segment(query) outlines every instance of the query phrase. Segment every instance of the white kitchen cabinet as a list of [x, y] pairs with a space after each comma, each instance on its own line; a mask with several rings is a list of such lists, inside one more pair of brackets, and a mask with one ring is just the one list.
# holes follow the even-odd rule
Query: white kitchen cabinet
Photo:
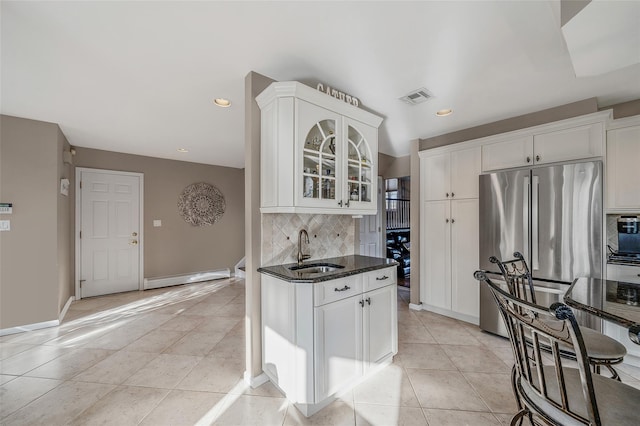
[[478, 179], [481, 169], [481, 151], [479, 147], [475, 147], [434, 155], [425, 155], [421, 160], [422, 185], [423, 191], [423, 201], [472, 198], [478, 198]]
[[397, 343], [397, 290], [394, 279], [393, 283], [381, 288], [364, 293], [363, 319], [363, 365], [364, 373], [374, 370], [379, 366], [391, 359], [398, 352]]
[[[628, 354], [624, 361], [640, 368], [640, 346], [632, 342], [628, 335], [628, 329], [617, 325], [603, 319], [603, 332], [607, 335], [617, 340], [625, 346]], [[612, 264], [606, 264], [606, 275], [607, 279], [612, 280], [640, 284], [640, 267], [635, 266]]]
[[603, 156], [604, 146], [604, 127], [602, 122], [595, 122], [567, 128], [546, 127], [538, 127], [533, 130], [526, 130], [507, 136], [496, 136], [497, 141], [492, 142], [490, 138], [486, 140], [482, 147], [482, 171], [488, 171], [527, 166]]
[[478, 199], [463, 199], [465, 200], [429, 201], [423, 203], [421, 227], [421, 247], [423, 251], [422, 270], [421, 301], [426, 309], [477, 324], [479, 319], [479, 285], [472, 275], [478, 267], [479, 234], [478, 219]]
[[640, 267], [631, 265], [611, 264], [607, 264], [607, 279], [626, 282], [640, 284]]
[[314, 311], [315, 323], [315, 351], [316, 373], [315, 377], [316, 395], [316, 400], [322, 401], [353, 383], [363, 374], [363, 321], [362, 296], [358, 295], [317, 307]]
[[482, 170], [485, 171], [497, 170], [533, 164], [533, 135], [526, 135], [520, 137], [510, 138], [499, 142], [491, 143], [482, 146]]
[[297, 82], [275, 82], [255, 98], [261, 109], [261, 212], [269, 213], [377, 214], [377, 175], [378, 139], [377, 130], [383, 119]]
[[474, 272], [478, 269], [479, 253], [479, 199], [467, 199], [465, 200], [456, 200], [451, 202], [451, 221], [450, 225], [451, 235], [451, 310], [474, 319], [479, 318], [479, 283], [474, 277]]
[[268, 377], [305, 416], [310, 416], [334, 400], [337, 393], [346, 390], [391, 361], [397, 350], [397, 311], [396, 266], [327, 281], [314, 283], [293, 283], [263, 274], [261, 283], [262, 293], [263, 370]]
[[609, 210], [640, 210], [640, 190], [638, 184], [640, 180], [640, 125], [610, 130], [607, 132], [606, 183], [606, 205]]
[[422, 254], [421, 279], [424, 284], [421, 287], [421, 301], [425, 304], [437, 308], [451, 310], [451, 237], [450, 226], [451, 211], [450, 201], [428, 201], [423, 203], [421, 227], [421, 248]]

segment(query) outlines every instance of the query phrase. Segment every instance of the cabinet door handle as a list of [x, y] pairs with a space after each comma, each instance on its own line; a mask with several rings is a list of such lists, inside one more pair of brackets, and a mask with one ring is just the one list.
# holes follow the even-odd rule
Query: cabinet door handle
[[535, 159], [536, 159], [537, 162], [539, 162], [541, 158], [540, 155], [536, 155]]
[[529, 163], [531, 162], [531, 157], [529, 156], [526, 157], [526, 162]]
[[336, 288], [334, 288], [334, 291], [338, 292], [345, 291], [349, 290], [351, 288], [347, 285], [344, 286], [344, 287], [340, 289]]
[[451, 221], [452, 224], [456, 221], [452, 218]]
[[449, 193], [447, 191], [446, 195], [447, 199], [449, 197]]
[[455, 194], [452, 192], [451, 193], [451, 197], [453, 198]]
[[445, 223], [449, 223], [449, 219], [447, 219], [449, 218], [445, 219]]
[[388, 279], [389, 277], [385, 275], [381, 276], [383, 277], [376, 277], [376, 280], [380, 280], [379, 281]]
[[364, 300], [360, 300], [359, 303], [360, 304], [363, 309], [364, 307], [365, 302]]
[[338, 203], [339, 207], [342, 207], [343, 206], [343, 202], [341, 199]]
[[371, 300], [369, 296], [366, 300], [366, 302], [369, 304], [367, 305], [371, 305]]
[[348, 207], [346, 208], [350, 207], [350, 202], [348, 199], [345, 203], [345, 207]]

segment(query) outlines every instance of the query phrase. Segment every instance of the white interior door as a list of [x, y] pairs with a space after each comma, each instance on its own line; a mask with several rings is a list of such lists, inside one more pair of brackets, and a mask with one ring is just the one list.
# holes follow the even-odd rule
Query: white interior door
[[80, 294], [80, 298], [134, 290], [138, 290], [142, 281], [141, 242], [142, 218], [141, 197], [143, 176], [141, 174], [101, 170], [79, 169], [77, 177], [78, 182], [77, 189], [78, 206], [77, 223], [79, 249], [77, 249], [79, 270], [77, 276], [79, 283], [76, 294]]
[[377, 189], [378, 193], [377, 200], [377, 215], [364, 215], [359, 221], [359, 254], [368, 256], [379, 257], [384, 257], [383, 252], [384, 243], [382, 231], [384, 227], [382, 221], [384, 210], [383, 206], [384, 198], [381, 193], [382, 191], [382, 177], [377, 177]]

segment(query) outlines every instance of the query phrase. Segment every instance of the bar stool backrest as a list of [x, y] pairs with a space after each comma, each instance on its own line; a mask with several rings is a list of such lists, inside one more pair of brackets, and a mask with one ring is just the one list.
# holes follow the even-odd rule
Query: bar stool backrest
[[[507, 328], [516, 363], [516, 388], [521, 400], [529, 409], [550, 424], [578, 424], [601, 425], [589, 364], [580, 328], [570, 308], [562, 303], [555, 303], [548, 309], [508, 293], [490, 280], [484, 271], [476, 271], [474, 277], [491, 290]], [[578, 369], [564, 367], [562, 362], [572, 362], [561, 357], [560, 346], [569, 347], [575, 352]], [[551, 347], [551, 355], [542, 356]]]
[[498, 266], [508, 287], [511, 294], [516, 297], [537, 304], [536, 300], [534, 287], [531, 274], [523, 255], [519, 252], [514, 252], [514, 259], [502, 261], [493, 256], [490, 257], [490, 261]]

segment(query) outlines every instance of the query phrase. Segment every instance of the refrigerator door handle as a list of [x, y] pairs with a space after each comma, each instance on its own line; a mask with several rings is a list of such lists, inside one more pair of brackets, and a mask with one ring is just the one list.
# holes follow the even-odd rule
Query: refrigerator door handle
[[531, 219], [532, 261], [532, 270], [539, 270], [539, 176], [533, 175], [532, 178], [532, 200]]
[[523, 191], [523, 213], [522, 222], [523, 248], [524, 252], [523, 253], [525, 259], [529, 259], [529, 202], [530, 184], [530, 180], [529, 176], [525, 176], [523, 182], [524, 180]]

